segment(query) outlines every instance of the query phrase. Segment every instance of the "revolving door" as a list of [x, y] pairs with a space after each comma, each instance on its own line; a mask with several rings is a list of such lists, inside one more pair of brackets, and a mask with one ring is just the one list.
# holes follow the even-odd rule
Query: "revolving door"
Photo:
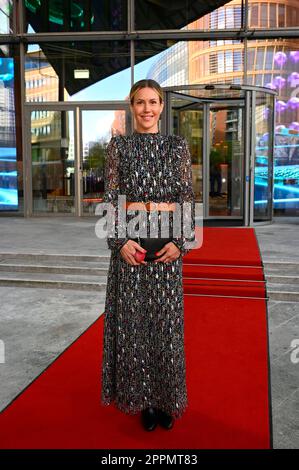
[[206, 224], [217, 224], [220, 218], [223, 224], [248, 226], [254, 224], [271, 222], [273, 211], [273, 164], [274, 110], [275, 92], [267, 88], [232, 85], [192, 85], [183, 87], [172, 87], [164, 88], [165, 98], [165, 111], [161, 132], [182, 135], [187, 139], [192, 157], [193, 187], [197, 204], [202, 204], [202, 215]]

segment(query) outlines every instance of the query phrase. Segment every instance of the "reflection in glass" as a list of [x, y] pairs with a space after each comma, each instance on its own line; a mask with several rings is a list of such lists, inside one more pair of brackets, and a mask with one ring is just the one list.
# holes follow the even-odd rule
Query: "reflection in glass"
[[281, 44], [281, 40], [277, 42], [273, 52], [273, 74], [269, 75], [264, 75], [264, 86], [273, 89], [277, 92], [275, 111], [275, 120], [276, 124], [275, 135], [274, 160], [274, 215], [286, 214], [291, 215], [299, 213], [299, 170], [298, 166], [299, 162], [299, 99], [298, 95], [299, 77], [299, 43], [298, 39], [292, 39], [292, 43], [288, 42], [288, 45]]
[[124, 100], [130, 88], [130, 64], [129, 43], [122, 41], [88, 41], [84, 42], [59, 42], [36, 44], [28, 46], [25, 63], [25, 79], [26, 101], [68, 101], [72, 100], [85, 101], [114, 100]]
[[61, 32], [78, 32], [101, 31], [118, 31], [127, 29], [127, 0], [121, 0], [117, 1], [105, 0], [101, 2], [94, 0], [24, 0], [26, 20], [33, 32], [39, 33], [42, 32], [50, 32], [54, 33]]
[[13, 6], [13, 0], [0, 0], [0, 34], [9, 34], [13, 32], [12, 28]]
[[14, 84], [14, 63], [13, 58], [3, 56], [0, 60], [0, 147], [0, 211], [15, 210], [19, 210], [18, 191], [17, 159], [16, 138], [15, 109]]
[[209, 216], [241, 216], [243, 213], [243, 197], [242, 193], [243, 183], [243, 166], [244, 158], [243, 135], [243, 108], [228, 108], [211, 110], [210, 115], [210, 144], [209, 185]]
[[82, 145], [83, 143], [81, 158], [82, 177], [83, 213], [94, 214], [97, 203], [102, 201], [104, 190], [104, 178], [105, 148], [112, 135], [126, 135], [126, 112], [123, 110], [110, 111], [100, 110], [93, 111], [85, 109], [82, 113]]
[[32, 180], [33, 212], [64, 213], [74, 213], [74, 197], [75, 193], [74, 176], [74, 144], [73, 115], [73, 111], [41, 111], [31, 113], [31, 141], [32, 163]]
[[187, 140], [192, 158], [192, 167], [193, 187], [196, 201], [202, 203], [203, 201], [203, 180], [202, 176], [203, 160], [203, 110], [201, 104], [184, 99], [172, 97], [171, 102], [172, 117], [171, 120], [173, 127], [172, 134], [184, 136]]
[[272, 181], [273, 165], [272, 157], [273, 153], [273, 138], [272, 134], [273, 114], [273, 97], [257, 92], [256, 96], [255, 119], [256, 131], [255, 154], [254, 177], [254, 221], [271, 219], [271, 207], [272, 189], [268, 183]]
[[[239, 83], [243, 82], [244, 45], [238, 40], [232, 45], [231, 41], [222, 41], [222, 45], [217, 41], [217, 52], [210, 48], [210, 41], [177, 41], [175, 44], [159, 54], [157, 43], [147, 45], [147, 52], [148, 56], [158, 54], [152, 60], [152, 64], [148, 72], [147, 76], [159, 82], [161, 86], [172, 86], [179, 85], [217, 83]], [[145, 46], [144, 41], [135, 41], [136, 49], [136, 56], [138, 60], [143, 57]]]

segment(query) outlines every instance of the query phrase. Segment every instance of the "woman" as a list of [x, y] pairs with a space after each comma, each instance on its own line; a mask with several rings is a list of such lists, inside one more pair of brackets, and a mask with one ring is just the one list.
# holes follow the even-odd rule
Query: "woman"
[[[118, 207], [118, 196], [125, 195], [127, 202], [157, 202], [165, 205], [147, 204], [145, 213], [148, 228], [155, 206], [160, 238], [162, 211], [167, 210], [169, 225], [169, 237], [174, 223], [173, 212], [174, 201], [180, 210], [185, 200], [192, 204], [188, 222], [195, 231], [194, 195], [192, 185], [192, 170], [190, 153], [185, 139], [179, 136], [161, 134], [158, 129], [158, 122], [164, 105], [162, 88], [155, 80], [140, 80], [133, 85], [130, 91], [130, 108], [135, 121], [135, 128], [130, 136], [113, 136], [107, 147], [105, 174], [105, 188], [104, 201], [112, 203], [115, 210], [115, 221], [116, 237], [106, 238], [111, 254], [107, 283], [105, 311], [101, 404], [108, 405], [114, 400], [117, 407], [124, 412], [131, 414], [141, 413], [141, 420], [146, 431], [154, 430], [158, 422], [163, 428], [171, 429], [175, 418], [180, 418], [188, 405], [185, 372], [184, 333], [184, 313], [182, 271], [182, 258], [190, 249], [186, 243], [195, 237], [187, 239], [182, 234], [164, 245], [157, 254], [158, 259], [153, 261], [137, 260], [136, 253], [145, 252], [141, 245], [127, 236], [118, 236], [132, 218], [137, 216], [135, 211], [121, 219]], [[181, 224], [186, 221], [181, 212]]]

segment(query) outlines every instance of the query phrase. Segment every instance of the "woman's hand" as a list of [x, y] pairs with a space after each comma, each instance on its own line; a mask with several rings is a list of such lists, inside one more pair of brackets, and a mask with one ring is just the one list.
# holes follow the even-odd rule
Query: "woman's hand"
[[170, 262], [175, 260], [180, 257], [181, 252], [179, 248], [172, 242], [168, 242], [170, 243], [165, 244], [163, 248], [155, 254], [159, 256], [162, 255], [160, 258], [154, 261], [155, 263], [160, 262], [166, 262], [164, 263]]
[[133, 240], [128, 240], [123, 246], [120, 251], [120, 253], [122, 257], [128, 264], [137, 266], [138, 265], [142, 264], [147, 265], [147, 261], [142, 261], [138, 262], [135, 258], [136, 249], [137, 250], [143, 253], [146, 253], [146, 250], [141, 247], [138, 243]]

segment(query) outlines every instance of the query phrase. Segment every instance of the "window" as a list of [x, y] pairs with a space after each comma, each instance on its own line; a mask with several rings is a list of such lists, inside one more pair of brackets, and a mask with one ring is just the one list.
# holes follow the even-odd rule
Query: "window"
[[215, 11], [213, 11], [210, 16], [211, 25], [211, 29], [216, 30], [217, 28], [217, 14], [218, 14], [217, 10]]
[[260, 75], [256, 75], [255, 78], [255, 85], [260, 86], [262, 86], [263, 82], [263, 75], [259, 74]]
[[266, 54], [265, 69], [268, 70], [272, 70], [273, 66], [273, 48], [267, 48]]
[[218, 13], [218, 29], [225, 29], [225, 9], [220, 9]]
[[257, 4], [251, 4], [253, 5], [249, 5], [249, 23], [250, 27], [257, 27], [258, 25], [258, 9], [259, 5]]
[[240, 51], [234, 51], [233, 56], [234, 57], [233, 62], [233, 71], [242, 71], [242, 52]]
[[264, 56], [265, 48], [259, 48], [257, 51], [257, 60], [255, 69], [258, 70], [264, 69]]
[[270, 9], [269, 14], [269, 27], [272, 28], [278, 27], [277, 26], [276, 15], [276, 7], [277, 5], [273, 3], [272, 2], [269, 6]]
[[285, 5], [278, 5], [278, 27], [285, 27]]
[[268, 27], [268, 14], [267, 10], [268, 4], [266, 3], [262, 3], [260, 6], [260, 27], [264, 28]]
[[250, 70], [254, 70], [255, 51], [255, 49], [253, 48], [249, 48], [248, 50], [247, 61], [247, 65], [248, 71]]
[[234, 28], [239, 28], [243, 25], [241, 23], [242, 21], [242, 8], [237, 6], [234, 9]]
[[226, 11], [226, 28], [234, 28], [234, 9], [232, 8], [227, 8]]
[[297, 8], [293, 7], [289, 7], [290, 11], [291, 18], [289, 23], [287, 23], [287, 26], [294, 27], [298, 27], [298, 25], [296, 21], [297, 20], [296, 16], [297, 10]]
[[223, 52], [219, 52], [218, 55], [218, 73], [224, 73], [224, 54]]
[[210, 74], [217, 73], [217, 54], [215, 53], [211, 53], [209, 57], [209, 64]]
[[264, 74], [264, 82], [263, 86], [265, 86], [271, 82], [272, 80], [272, 74]]
[[226, 72], [232, 72], [233, 70], [233, 56], [232, 51], [226, 51], [225, 54], [225, 58], [226, 64], [225, 68]]

